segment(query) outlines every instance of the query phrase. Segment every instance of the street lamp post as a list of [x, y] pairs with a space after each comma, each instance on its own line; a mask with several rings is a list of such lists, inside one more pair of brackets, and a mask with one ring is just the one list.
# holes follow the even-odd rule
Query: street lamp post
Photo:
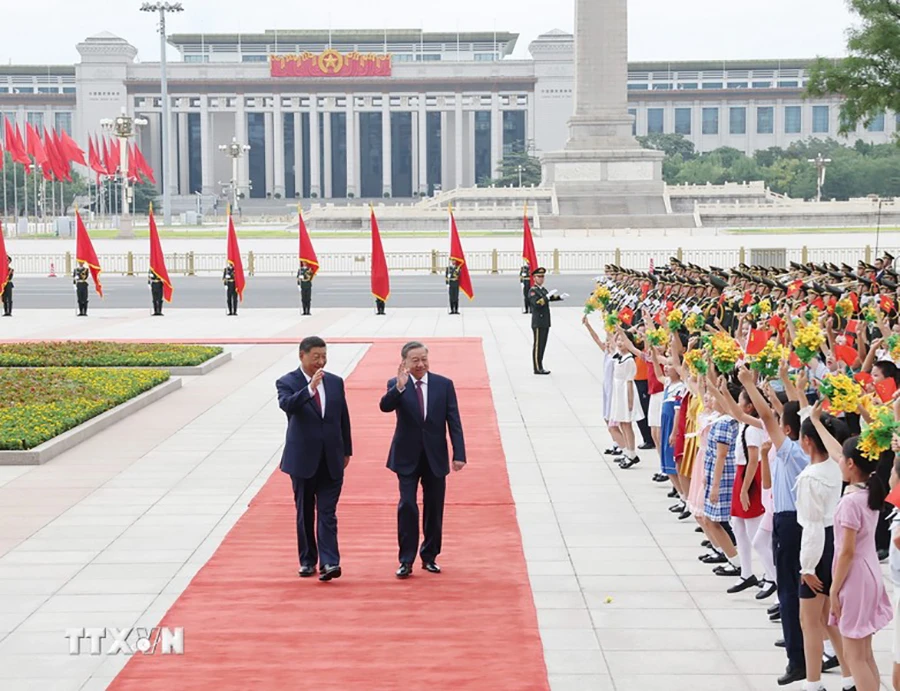
[[518, 185], [520, 189], [522, 187], [523, 169], [523, 165], [519, 164], [517, 167], [518, 175]]
[[134, 238], [133, 221], [130, 212], [129, 196], [133, 196], [133, 190], [128, 179], [129, 163], [129, 140], [137, 135], [137, 127], [148, 125], [148, 121], [141, 117], [131, 117], [127, 115], [125, 107], [122, 107], [120, 115], [114, 119], [103, 119], [100, 124], [104, 130], [110, 132], [119, 140], [119, 176], [121, 183], [121, 212], [118, 237], [127, 238]]
[[815, 159], [808, 159], [808, 162], [816, 165], [817, 173], [817, 201], [821, 203], [822, 197], [822, 192], [825, 181], [826, 171], [827, 164], [831, 163], [832, 159], [823, 157], [823, 156], [820, 152]]
[[233, 213], [237, 211], [239, 207], [239, 177], [239, 161], [242, 156], [251, 149], [250, 145], [243, 144], [239, 144], [235, 136], [231, 143], [226, 145], [220, 145], [218, 148], [232, 159], [232, 174], [230, 184], [232, 196], [232, 201], [231, 205]]
[[169, 115], [170, 109], [169, 104], [167, 83], [166, 38], [166, 13], [170, 12], [175, 13], [182, 12], [183, 8], [181, 3], [158, 2], [154, 3], [145, 2], [139, 9], [143, 12], [154, 12], [159, 14], [160, 52], [161, 82], [162, 115], [161, 132], [162, 145], [163, 211], [165, 225], [171, 225], [172, 216], [170, 187], [174, 177], [171, 173], [171, 162], [169, 158]]

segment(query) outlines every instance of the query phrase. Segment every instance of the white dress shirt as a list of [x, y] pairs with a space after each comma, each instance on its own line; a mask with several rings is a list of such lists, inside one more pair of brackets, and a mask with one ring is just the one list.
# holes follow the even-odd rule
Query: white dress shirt
[[[427, 419], [428, 389], [428, 375], [427, 371], [420, 381], [421, 381], [421, 390], [423, 398], [423, 404], [424, 408], [423, 415], [423, 419]], [[406, 386], [416, 387], [417, 380], [411, 374]], [[398, 391], [403, 392], [406, 387], [400, 388], [398, 386]]]
[[[326, 398], [324, 383], [324, 378], [319, 384], [317, 388], [321, 405], [321, 412], [323, 419], [325, 414]], [[311, 377], [309, 377], [301, 367], [300, 370], [307, 383], [309, 391], [311, 397], [314, 397], [315, 393], [311, 386]]]
[[807, 466], [799, 475], [796, 486], [797, 521], [803, 527], [800, 556], [801, 574], [814, 574], [825, 548], [825, 528], [833, 526], [835, 511], [840, 500], [842, 489], [842, 473], [837, 462], [829, 458], [825, 461]]

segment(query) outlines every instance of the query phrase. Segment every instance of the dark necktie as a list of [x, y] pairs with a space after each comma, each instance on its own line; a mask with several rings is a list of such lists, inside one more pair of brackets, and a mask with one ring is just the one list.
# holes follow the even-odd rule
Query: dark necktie
[[418, 380], [415, 385], [417, 397], [420, 409], [423, 418], [424, 420], [425, 414], [425, 409], [424, 398], [422, 390], [422, 381]]
[[313, 397], [317, 408], [322, 415], [323, 411], [320, 394], [317, 386], [313, 391]]

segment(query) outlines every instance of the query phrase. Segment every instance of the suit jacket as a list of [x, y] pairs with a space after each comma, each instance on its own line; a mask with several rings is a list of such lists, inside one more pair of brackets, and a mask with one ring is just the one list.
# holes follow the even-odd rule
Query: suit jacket
[[545, 287], [535, 285], [529, 290], [528, 297], [532, 312], [532, 328], [550, 328], [551, 324], [550, 307], [549, 303], [562, 299], [557, 295], [549, 295], [549, 291]]
[[429, 372], [427, 383], [427, 416], [423, 419], [412, 376], [401, 394], [396, 387], [396, 377], [387, 382], [387, 390], [380, 402], [381, 412], [396, 412], [396, 426], [387, 463], [389, 469], [400, 475], [409, 475], [414, 473], [421, 457], [424, 452], [433, 475], [444, 477], [450, 473], [450, 462], [447, 443], [448, 430], [453, 450], [453, 460], [466, 461], [465, 444], [455, 389], [452, 380]]
[[323, 381], [325, 392], [325, 412], [324, 419], [309, 391], [309, 386], [303, 373], [299, 368], [280, 378], [276, 383], [280, 408], [286, 413], [288, 423], [284, 448], [280, 468], [285, 473], [304, 479], [312, 478], [316, 473], [320, 462], [324, 458], [331, 477], [336, 480], [343, 477], [345, 457], [352, 456], [351, 424], [345, 394], [343, 378], [326, 372]]

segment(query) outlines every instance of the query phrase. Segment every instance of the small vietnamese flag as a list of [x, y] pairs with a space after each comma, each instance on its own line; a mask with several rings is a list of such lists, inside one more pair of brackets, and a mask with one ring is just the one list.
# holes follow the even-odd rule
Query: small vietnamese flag
[[229, 205], [228, 212], [227, 258], [227, 263], [234, 267], [235, 277], [235, 288], [239, 299], [242, 303], [244, 289], [246, 284], [241, 256], [230, 207]]
[[854, 379], [863, 386], [867, 386], [873, 383], [873, 378], [871, 374], [867, 372], [860, 372], [854, 375]]
[[803, 367], [803, 364], [795, 352], [791, 352], [790, 358], [789, 359], [789, 363], [792, 368], [798, 369]]
[[745, 291], [745, 292], [742, 303], [743, 306], [749, 306], [753, 301], [752, 293], [749, 291]]
[[835, 357], [840, 361], [844, 362], [848, 367], [852, 367], [859, 357], [858, 351], [853, 347], [846, 345], [839, 344], [834, 347]]
[[882, 295], [880, 299], [880, 307], [883, 312], [889, 313], [893, 312], [895, 308], [895, 304], [892, 298], [887, 295]]
[[854, 334], [858, 333], [859, 324], [859, 320], [848, 320], [846, 327], [846, 331]]
[[618, 316], [621, 322], [622, 322], [629, 326], [633, 323], [634, 312], [630, 307], [626, 307], [619, 311]]
[[772, 332], [762, 329], [751, 329], [746, 350], [747, 355], [755, 355], [762, 351], [771, 337], [772, 336]]
[[875, 390], [882, 402], [887, 403], [891, 401], [898, 388], [895, 380], [891, 377], [889, 377], [875, 385]]

